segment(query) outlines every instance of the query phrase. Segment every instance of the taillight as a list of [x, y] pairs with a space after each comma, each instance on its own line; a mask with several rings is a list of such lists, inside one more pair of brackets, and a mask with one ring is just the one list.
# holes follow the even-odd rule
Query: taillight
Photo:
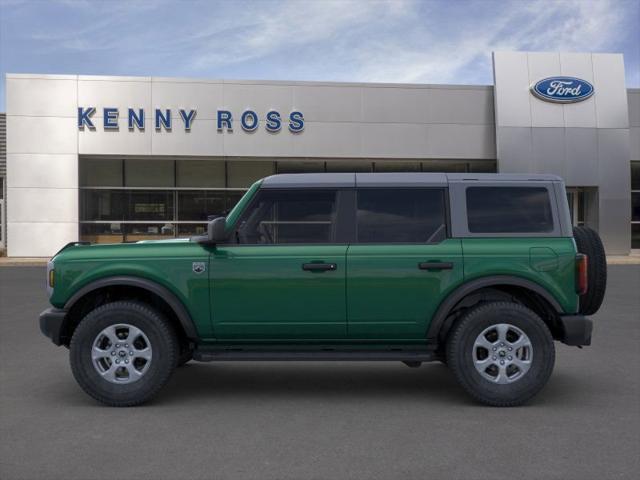
[[587, 255], [583, 254], [576, 254], [576, 291], [579, 295], [583, 295], [587, 292], [588, 286], [588, 259]]

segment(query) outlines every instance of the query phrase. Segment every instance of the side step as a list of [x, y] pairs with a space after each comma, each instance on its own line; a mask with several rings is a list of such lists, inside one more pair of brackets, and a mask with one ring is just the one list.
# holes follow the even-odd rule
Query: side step
[[222, 349], [196, 349], [193, 354], [194, 360], [206, 362], [215, 361], [389, 361], [412, 362], [427, 362], [436, 360], [434, 353], [424, 350], [411, 351], [397, 350], [382, 350], [378, 351], [366, 350], [333, 350], [285, 351]]

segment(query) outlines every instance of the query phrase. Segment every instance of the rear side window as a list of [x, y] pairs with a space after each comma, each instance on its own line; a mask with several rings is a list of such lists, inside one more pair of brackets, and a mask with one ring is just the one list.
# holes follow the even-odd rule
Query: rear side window
[[362, 189], [357, 192], [357, 238], [359, 243], [430, 243], [442, 241], [446, 236], [445, 196], [443, 189], [382, 189]]
[[473, 233], [540, 233], [553, 231], [553, 219], [548, 190], [543, 187], [468, 187], [466, 191], [466, 200], [469, 231]]
[[336, 202], [336, 190], [298, 190], [260, 190], [256, 200], [243, 216], [238, 229], [238, 241], [242, 244], [321, 244], [334, 242], [335, 236]]

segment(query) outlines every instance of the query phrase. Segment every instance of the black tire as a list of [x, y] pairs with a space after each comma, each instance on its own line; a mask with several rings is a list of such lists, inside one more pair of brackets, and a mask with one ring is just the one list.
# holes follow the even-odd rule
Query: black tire
[[[73, 374], [77, 382], [88, 395], [109, 406], [124, 407], [142, 404], [156, 395], [169, 379], [177, 361], [178, 353], [178, 343], [172, 327], [164, 316], [144, 303], [132, 301], [118, 301], [98, 307], [87, 315], [80, 323], [73, 334], [70, 346], [70, 362]], [[107, 327], [120, 324], [127, 324], [140, 329], [147, 337], [151, 346], [152, 357], [145, 373], [137, 380], [130, 383], [119, 384], [110, 382], [104, 379], [94, 366], [91, 354], [94, 342], [99, 334]]]
[[[544, 387], [552, 373], [555, 361], [555, 350], [552, 336], [546, 324], [531, 310], [519, 304], [511, 302], [495, 302], [480, 305], [468, 311], [457, 323], [448, 337], [446, 354], [448, 366], [462, 387], [474, 398], [484, 404], [491, 406], [507, 407], [520, 405], [528, 401]], [[501, 323], [508, 323], [525, 333], [532, 345], [531, 360], [529, 370], [511, 383], [499, 384], [482, 376], [476, 368], [474, 361], [474, 343], [484, 330]]]
[[587, 292], [580, 296], [579, 308], [579, 312], [584, 315], [593, 315], [598, 311], [603, 302], [606, 290], [607, 276], [607, 269], [605, 249], [597, 232], [590, 228], [586, 227], [574, 227], [573, 232], [578, 252], [585, 254], [588, 258], [588, 285]]

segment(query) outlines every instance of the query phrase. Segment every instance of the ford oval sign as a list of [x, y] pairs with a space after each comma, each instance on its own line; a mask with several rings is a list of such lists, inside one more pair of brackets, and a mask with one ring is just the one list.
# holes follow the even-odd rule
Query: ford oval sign
[[546, 101], [558, 103], [570, 103], [582, 101], [592, 96], [594, 92], [594, 88], [592, 84], [584, 80], [573, 77], [562, 77], [552, 77], [543, 79], [531, 86], [531, 90], [534, 95], [539, 98]]

